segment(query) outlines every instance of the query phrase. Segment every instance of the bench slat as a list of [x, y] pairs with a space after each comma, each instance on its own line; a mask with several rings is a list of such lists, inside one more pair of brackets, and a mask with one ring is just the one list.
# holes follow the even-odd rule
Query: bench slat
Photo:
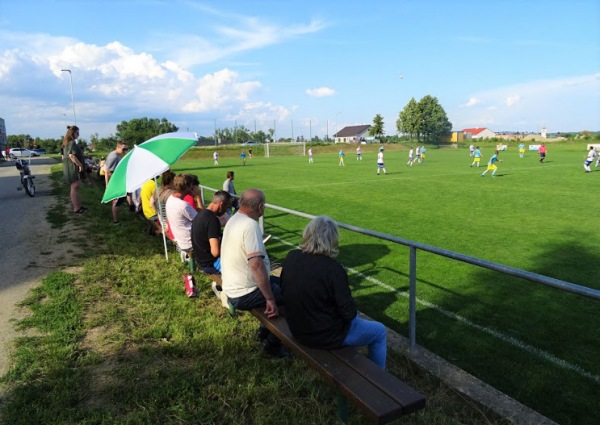
[[[251, 313], [282, 341], [284, 345], [302, 357], [309, 365], [323, 376], [335, 389], [354, 402], [366, 417], [374, 423], [386, 423], [402, 415], [413, 411], [424, 406], [424, 397], [417, 393], [401, 381], [382, 369], [359, 353], [357, 349], [352, 347], [346, 347], [335, 350], [325, 350], [315, 349], [301, 345], [293, 337], [285, 319], [281, 316], [273, 319], [267, 319], [262, 309], [254, 309]], [[365, 367], [365, 372], [359, 369]]]
[[408, 414], [425, 407], [425, 397], [397, 378], [381, 368], [360, 353], [354, 350], [349, 350], [340, 349], [336, 350], [332, 350], [332, 354], [339, 358], [352, 367], [356, 372], [361, 374], [366, 379], [374, 383], [384, 392], [403, 406], [403, 413]]

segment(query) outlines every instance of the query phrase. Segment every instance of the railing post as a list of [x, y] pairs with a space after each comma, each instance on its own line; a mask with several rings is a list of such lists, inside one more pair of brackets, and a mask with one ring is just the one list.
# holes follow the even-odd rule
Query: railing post
[[409, 285], [409, 350], [411, 351], [416, 348], [416, 250], [415, 246], [410, 246], [410, 253], [409, 266], [410, 270]]

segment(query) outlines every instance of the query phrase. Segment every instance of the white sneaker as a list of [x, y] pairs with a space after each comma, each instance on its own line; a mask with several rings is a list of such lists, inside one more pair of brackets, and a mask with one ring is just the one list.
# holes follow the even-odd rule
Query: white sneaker
[[213, 291], [216, 297], [220, 299], [222, 291], [218, 290], [217, 288], [217, 284], [214, 280], [211, 284], [212, 291]]

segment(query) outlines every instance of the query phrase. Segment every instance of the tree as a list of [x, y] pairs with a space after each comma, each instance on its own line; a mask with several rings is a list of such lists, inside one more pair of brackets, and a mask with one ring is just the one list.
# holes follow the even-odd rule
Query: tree
[[411, 140], [416, 135], [419, 140], [423, 120], [419, 105], [412, 97], [403, 110], [399, 113], [399, 117], [396, 123], [397, 132], [409, 135]]
[[178, 131], [178, 127], [171, 123], [166, 118], [158, 119], [150, 119], [145, 117], [138, 119], [133, 119], [129, 121], [122, 121], [116, 128], [117, 132], [116, 134], [119, 139], [123, 139], [129, 144], [140, 144], [151, 138], [161, 134]]
[[422, 135], [427, 142], [438, 142], [446, 138], [450, 135], [452, 128], [452, 124], [448, 121], [446, 113], [442, 106], [438, 102], [437, 98], [427, 95], [417, 103], [413, 97], [400, 113], [396, 123], [398, 131], [402, 133], [409, 134], [412, 140], [413, 135], [417, 135], [417, 140], [421, 140]]
[[447, 137], [451, 133], [452, 125], [448, 120], [445, 110], [439, 104], [437, 98], [428, 95], [419, 100], [419, 109], [422, 115], [423, 121], [423, 127], [420, 132], [425, 136], [425, 140], [431, 142], [438, 142]]
[[376, 114], [376, 115], [373, 120], [373, 125], [369, 130], [369, 135], [381, 139], [384, 134], [384, 123], [383, 118], [380, 114]]

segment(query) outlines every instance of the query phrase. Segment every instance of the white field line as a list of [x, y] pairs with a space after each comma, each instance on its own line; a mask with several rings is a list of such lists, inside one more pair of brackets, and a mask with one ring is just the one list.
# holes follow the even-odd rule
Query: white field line
[[[417, 297], [416, 302], [422, 305], [448, 317], [514, 346], [567, 370], [573, 371], [581, 376], [593, 380], [600, 385], [600, 375], [595, 375], [585, 370], [581, 367], [559, 358], [545, 351], [532, 346], [511, 336], [506, 335], [496, 330], [488, 328], [473, 322], [457, 314], [437, 305], [421, 299]], [[408, 298], [410, 293], [406, 291], [400, 291], [385, 283], [351, 268], [345, 267], [348, 272], [377, 285], [382, 288]], [[286, 245], [296, 248], [299, 248], [295, 245], [276, 237], [273, 238]]]

